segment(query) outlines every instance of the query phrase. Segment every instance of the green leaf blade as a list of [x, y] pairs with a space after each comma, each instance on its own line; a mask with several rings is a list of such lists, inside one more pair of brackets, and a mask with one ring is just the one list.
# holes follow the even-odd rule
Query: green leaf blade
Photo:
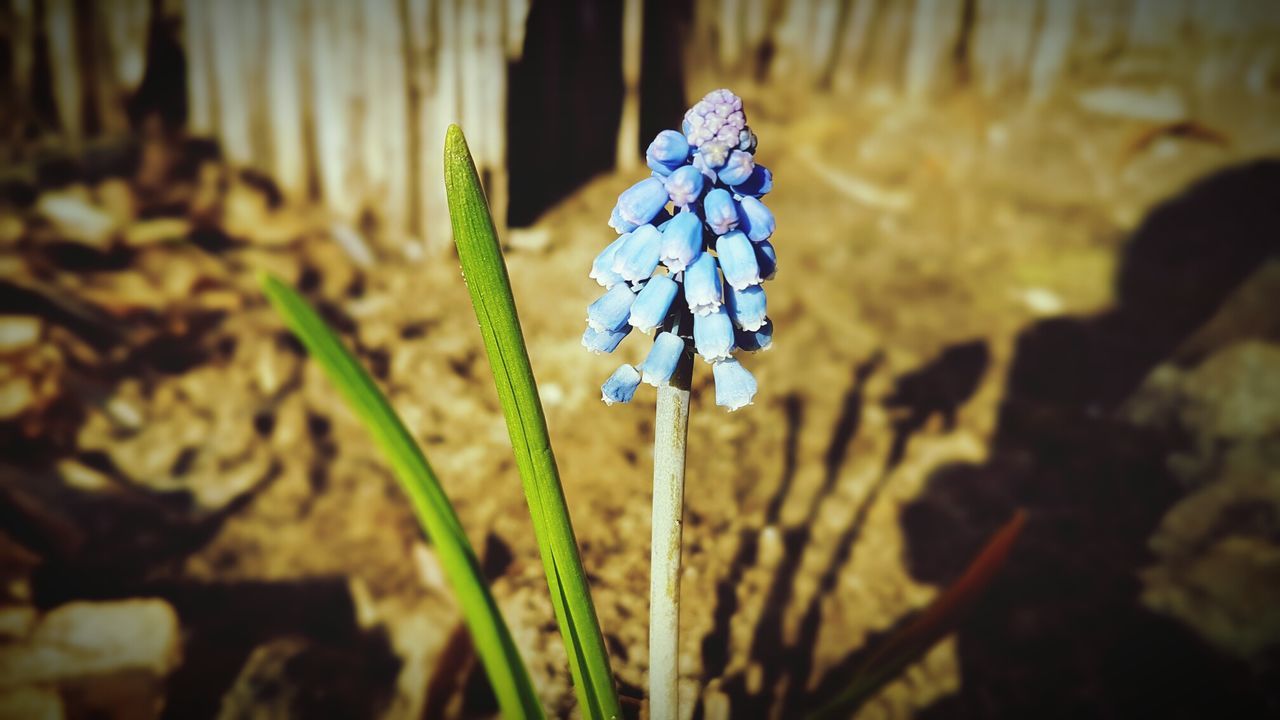
[[545, 718], [530, 677], [483, 576], [477, 557], [440, 483], [420, 449], [375, 382], [306, 300], [277, 278], [264, 274], [259, 278], [264, 292], [295, 335], [300, 339], [372, 435], [410, 499], [421, 524], [432, 541], [474, 641], [475, 649], [488, 675], [503, 715], [509, 718]]
[[448, 129], [445, 145], [445, 183], [453, 231], [464, 276], [479, 323], [527, 499], [553, 603], [583, 715], [592, 718], [617, 718], [621, 712], [609, 660], [571, 523], [503, 256], [481, 184], [462, 131], [455, 124]]

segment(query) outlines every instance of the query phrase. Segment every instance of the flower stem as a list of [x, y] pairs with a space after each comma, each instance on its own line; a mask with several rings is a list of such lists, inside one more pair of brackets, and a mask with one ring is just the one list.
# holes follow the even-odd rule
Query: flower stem
[[686, 337], [686, 348], [668, 384], [658, 388], [656, 409], [652, 515], [650, 630], [649, 647], [649, 718], [679, 718], [678, 686], [679, 672], [678, 654], [679, 600], [684, 478], [693, 352]]

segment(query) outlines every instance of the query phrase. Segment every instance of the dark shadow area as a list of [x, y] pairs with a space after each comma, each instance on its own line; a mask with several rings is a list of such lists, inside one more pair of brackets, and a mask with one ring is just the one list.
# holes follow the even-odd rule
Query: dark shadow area
[[[647, 0], [644, 4], [643, 32], [640, 85], [640, 117], [637, 153], [641, 157], [652, 140], [662, 129], [680, 129], [684, 113], [687, 109], [684, 62], [691, 21], [691, 4], [677, 0]], [[711, 88], [693, 88], [695, 95], [699, 97]]]
[[180, 616], [185, 633], [185, 661], [170, 679], [164, 718], [215, 717], [223, 693], [254, 694], [257, 708], [265, 706], [290, 717], [370, 717], [380, 712], [391, 699], [400, 663], [383, 630], [365, 631], [359, 628], [345, 578], [318, 579], [289, 583], [238, 583], [207, 585], [191, 584], [149, 588], [149, 594], [170, 600]]
[[[747, 528], [740, 531], [738, 549], [729, 565], [730, 573], [717, 584], [713, 629], [704, 639], [702, 645], [702, 662], [704, 678], [710, 679], [722, 676], [729, 662], [731, 621], [738, 608], [737, 589], [745, 572], [755, 564], [758, 556], [758, 529]], [[781, 405], [787, 428], [783, 445], [783, 470], [776, 491], [766, 507], [765, 525], [776, 523], [783, 503], [790, 490], [797, 467], [798, 442], [804, 419], [804, 403], [799, 395], [791, 394], [782, 399]]]
[[783, 638], [783, 616], [793, 597], [795, 580], [805, 547], [809, 544], [812, 526], [822, 502], [835, 489], [848, 449], [861, 425], [866, 383], [883, 359], [878, 350], [869, 359], [853, 367], [850, 387], [843, 396], [840, 413], [833, 428], [824, 459], [824, 482], [811, 501], [804, 520], [798, 526], [783, 529], [783, 555], [765, 601], [752, 643], [751, 654], [765, 669], [760, 696], [749, 696], [742, 686], [729, 691], [735, 716], [767, 716], [774, 701], [773, 689], [782, 675], [791, 675], [792, 684], [805, 682], [796, 665], [807, 660], [807, 652], [797, 650], [806, 645], [788, 645]]
[[188, 115], [187, 68], [186, 52], [182, 46], [182, 31], [180, 18], [163, 13], [163, 0], [151, 0], [151, 21], [148, 33], [146, 70], [138, 89], [126, 104], [132, 127], [141, 128], [149, 116], [156, 115], [165, 128], [172, 131], [185, 126]]
[[[522, 57], [508, 68], [508, 138], [510, 197], [508, 224], [514, 228], [531, 224], [538, 216], [595, 175], [614, 167], [623, 98], [621, 47], [622, 41], [622, 3], [600, 3], [581, 0], [535, 0], [528, 15]], [[641, 58], [639, 135], [635, 152], [641, 157], [650, 140], [662, 129], [679, 128], [686, 104], [684, 81], [684, 41], [689, 25], [690, 6], [675, 0], [654, 0], [644, 3]]]
[[989, 351], [985, 340], [978, 339], [949, 346], [936, 358], [918, 370], [903, 375], [895, 380], [894, 390], [883, 402], [893, 418], [894, 437], [885, 467], [886, 473], [896, 467], [904, 457], [910, 437], [919, 431], [936, 415], [941, 416], [944, 431], [954, 430], [956, 411], [975, 393], [990, 363]]
[[41, 602], [126, 600], [137, 597], [161, 598], [169, 602], [178, 615], [182, 634], [182, 662], [168, 680], [163, 718], [217, 718], [225, 698], [235, 697], [237, 707], [253, 707], [274, 717], [378, 717], [391, 701], [401, 664], [383, 628], [367, 630], [359, 626], [347, 578], [323, 577], [289, 581], [200, 582], [191, 580], [88, 576], [79, 579], [73, 590], [65, 587], [66, 569], [62, 570], [62, 587], [42, 588]]
[[[763, 670], [759, 691], [749, 691], [746, 678], [738, 674], [724, 679], [733, 717], [769, 717], [776, 705], [778, 688], [784, 688], [784, 707], [795, 708], [806, 699], [804, 691], [814, 662], [813, 652], [820, 627], [822, 599], [834, 589], [840, 571], [848, 562], [870, 511], [891, 474], [888, 466], [862, 500], [848, 529], [841, 536], [830, 561], [820, 577], [818, 591], [805, 609], [795, 642], [787, 643], [783, 636], [783, 617], [793, 598], [794, 586], [801, 560], [822, 502], [835, 490], [850, 447], [861, 426], [866, 384], [884, 360], [880, 351], [854, 367], [824, 457], [823, 483], [811, 499], [804, 521], [782, 532], [783, 554], [767, 594], [752, 642], [751, 657]], [[896, 382], [899, 389], [889, 401], [896, 407], [908, 407], [910, 433], [920, 428], [934, 412], [952, 413], [972, 396], [988, 360], [984, 343], [968, 343], [949, 348], [920, 370], [905, 375]], [[717, 588], [716, 625], [703, 644], [704, 678], [721, 677], [727, 665], [729, 621], [737, 609], [736, 587], [746, 569], [754, 565], [758, 554], [758, 530], [743, 530], [731, 573]], [[783, 403], [788, 430], [783, 444], [784, 470], [778, 489], [766, 507], [765, 525], [777, 524], [795, 472], [795, 452], [803, 422], [803, 403], [794, 395]]]
[[[579, 0], [536, 0], [529, 11], [521, 59], [508, 68], [508, 143], [510, 183], [509, 225], [529, 225], [542, 212], [592, 176], [613, 166], [621, 106], [621, 3], [598, 3]], [[590, 118], [591, 122], [576, 122], [574, 118]]]
[[1029, 512], [1026, 528], [1001, 576], [958, 631], [962, 688], [919, 714], [924, 719], [984, 718], [1275, 717], [1280, 710], [1277, 676], [1220, 656], [1184, 626], [1141, 607], [1138, 571], [1152, 560], [1146, 542], [1166, 511], [1185, 492], [1168, 468], [1167, 457], [1188, 442], [1173, 432], [1138, 429], [1121, 418], [1118, 409], [1154, 367], [1165, 360], [1230, 297], [1236, 287], [1280, 249], [1280, 163], [1271, 160], [1231, 169], [1207, 178], [1150, 212], [1125, 246], [1117, 280], [1116, 307], [1092, 317], [1049, 319], [1032, 325], [1020, 334], [987, 463], [944, 466], [933, 473], [922, 496], [903, 510], [909, 568], [917, 580], [943, 586], [953, 580], [992, 532], [1019, 506]]

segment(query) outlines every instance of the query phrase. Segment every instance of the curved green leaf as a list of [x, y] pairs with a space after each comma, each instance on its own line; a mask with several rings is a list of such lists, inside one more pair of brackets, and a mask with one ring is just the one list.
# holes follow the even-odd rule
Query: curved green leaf
[[373, 380], [311, 306], [291, 288], [273, 276], [263, 275], [260, 279], [265, 293], [287, 324], [308, 349], [372, 435], [409, 497], [420, 521], [433, 543], [447, 578], [454, 591], [480, 659], [488, 675], [503, 715], [509, 718], [544, 718], [543, 712], [527, 670], [486, 583], [475, 553], [452, 507], [426, 458]]

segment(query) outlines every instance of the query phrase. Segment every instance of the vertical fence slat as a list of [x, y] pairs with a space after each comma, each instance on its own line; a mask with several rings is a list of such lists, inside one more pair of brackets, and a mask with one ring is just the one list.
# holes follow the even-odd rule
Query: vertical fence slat
[[270, 40], [267, 45], [263, 76], [266, 87], [266, 97], [271, 155], [271, 171], [282, 191], [294, 198], [302, 198], [307, 190], [306, 150], [302, 112], [304, 95], [302, 65], [302, 40], [305, 20], [299, 0], [269, 0], [265, 3], [267, 36]]
[[81, 87], [79, 47], [76, 40], [74, 6], [73, 0], [46, 0], [44, 7], [45, 32], [47, 36], [54, 97], [61, 129], [69, 142], [74, 146], [81, 140], [83, 129], [83, 102]]
[[907, 95], [917, 99], [922, 99], [949, 85], [949, 74], [954, 72], [953, 54], [961, 28], [962, 16], [964, 11], [963, 0], [917, 0], [916, 10], [913, 19], [906, 63], [904, 84]]

